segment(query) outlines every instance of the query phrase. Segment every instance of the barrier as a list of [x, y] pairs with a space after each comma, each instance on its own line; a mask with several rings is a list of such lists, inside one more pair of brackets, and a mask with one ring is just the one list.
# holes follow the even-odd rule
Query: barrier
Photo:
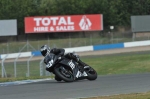
[[[65, 49], [65, 53], [72, 52], [76, 52], [89, 51], [93, 51], [93, 46], [82, 46], [84, 47], [80, 47], [68, 48], [63, 48]], [[33, 56], [41, 56], [41, 55], [40, 51], [34, 51], [31, 53], [35, 55]]]
[[[22, 52], [20, 56], [21, 57], [30, 57], [31, 56], [31, 52]], [[16, 58], [19, 54], [20, 53], [10, 53], [8, 57], [6, 58], [8, 59], [12, 58]], [[2, 59], [8, 54], [2, 54], [1, 56], [1, 60]]]
[[31, 52], [33, 54], [31, 55], [37, 56], [41, 56], [41, 55], [40, 51], [35, 51]]
[[93, 51], [93, 46], [84, 46], [82, 47], [67, 48], [64, 48], [66, 53], [71, 52], [78, 52], [89, 51]]
[[125, 42], [124, 45], [126, 47], [133, 47], [142, 46], [146, 46], [150, 45], [150, 40], [146, 40], [148, 41], [142, 41], [130, 42]]
[[120, 48], [124, 48], [124, 44], [122, 43], [118, 43], [116, 44], [109, 44], [101, 45], [97, 45], [93, 46], [94, 51], [99, 50], [104, 50], [111, 49]]
[[[104, 50], [111, 49], [122, 48], [133, 47], [142, 46], [146, 46], [150, 45], [150, 40], [146, 40], [148, 41], [143, 41], [129, 42], [122, 43], [110, 44], [99, 45], [87, 46], [78, 47], [70, 48], [64, 48], [66, 53], [70, 52], [74, 52], [72, 51], [77, 52], [89, 51]], [[20, 56], [21, 57], [29, 57], [34, 54], [34, 56], [41, 56], [41, 55], [40, 51], [35, 51], [31, 52], [22, 52]], [[13, 53], [9, 54], [9, 57], [6, 58], [16, 58], [18, 55], [18, 53]], [[2, 59], [8, 54], [1, 54], [0, 57], [0, 59]]]

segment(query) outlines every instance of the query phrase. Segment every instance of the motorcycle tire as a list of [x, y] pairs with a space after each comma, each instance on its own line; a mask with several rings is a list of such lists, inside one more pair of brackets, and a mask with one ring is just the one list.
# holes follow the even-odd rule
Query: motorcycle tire
[[[58, 76], [58, 77], [66, 82], [73, 82], [74, 81], [74, 77], [70, 70], [68, 68], [64, 68], [63, 66], [58, 66], [60, 67], [55, 67], [54, 71], [56, 76]], [[66, 73], [64, 73], [64, 70], [66, 71], [68, 72]], [[62, 69], [62, 68], [65, 69], [63, 70]], [[70, 77], [67, 77], [68, 76]]]
[[57, 76], [55, 76], [55, 80], [58, 81], [62, 81], [62, 79], [61, 79]]
[[86, 72], [88, 76], [87, 77], [88, 80], [96, 80], [97, 78], [97, 72], [91, 67], [90, 67], [84, 71]]

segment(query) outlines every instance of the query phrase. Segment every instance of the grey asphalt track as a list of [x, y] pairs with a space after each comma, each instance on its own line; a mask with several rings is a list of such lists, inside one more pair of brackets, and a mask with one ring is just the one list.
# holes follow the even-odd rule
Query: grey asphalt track
[[[115, 75], [99, 76], [97, 80], [96, 81], [92, 81], [84, 80], [71, 83], [57, 82], [53, 80], [44, 81], [36, 83], [20, 85], [11, 86], [13, 85], [7, 86], [0, 86], [0, 99], [72, 99], [82, 97], [99, 96], [106, 95], [123, 94], [130, 93], [145, 92], [150, 91], [150, 73], [144, 73], [146, 74], [141, 74], [121, 75]], [[95, 55], [119, 54], [120, 56], [120, 53], [129, 52], [134, 52], [140, 54], [139, 52], [144, 51], [143, 53], [149, 53], [150, 51], [150, 46], [147, 46], [143, 47], [129, 48], [121, 49], [117, 49], [100, 51], [88, 52], [82, 53], [78, 53], [80, 56]], [[42, 57], [35, 57], [37, 58], [33, 58], [36, 60], [42, 59]], [[24, 61], [24, 59], [19, 59], [22, 61]], [[12, 61], [10, 60], [9, 60], [7, 61]]]
[[82, 97], [99, 96], [106, 95], [123, 94], [130, 93], [145, 92], [150, 91], [150, 73], [145, 73], [143, 74], [117, 75], [113, 75], [99, 76], [97, 80], [93, 81], [83, 80], [71, 83], [57, 82], [55, 80], [51, 80], [45, 81], [29, 84], [20, 85], [10, 86], [1, 86], [0, 89], [0, 99], [72, 99]]

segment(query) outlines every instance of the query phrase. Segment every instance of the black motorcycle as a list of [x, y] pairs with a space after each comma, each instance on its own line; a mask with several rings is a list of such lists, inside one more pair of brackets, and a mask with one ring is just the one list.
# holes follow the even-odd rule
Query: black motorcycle
[[92, 67], [88, 66], [85, 66], [87, 67], [83, 69], [83, 67], [78, 64], [78, 63], [73, 60], [71, 60], [67, 58], [64, 56], [60, 57], [51, 53], [47, 56], [49, 62], [48, 63], [48, 67], [50, 72], [52, 72], [55, 76], [55, 80], [59, 81], [64, 80], [66, 82], [72, 82], [78, 80], [86, 79], [91, 80], [96, 80], [97, 78], [97, 73]]

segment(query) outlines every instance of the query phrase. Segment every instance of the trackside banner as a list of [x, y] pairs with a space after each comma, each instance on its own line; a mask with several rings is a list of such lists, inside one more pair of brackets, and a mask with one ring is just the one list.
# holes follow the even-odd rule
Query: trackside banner
[[75, 15], [59, 16], [45, 16], [29, 17], [25, 17], [25, 33], [36, 33], [53, 32], [65, 32], [69, 31], [67, 32], [76, 31], [90, 31], [103, 30], [103, 18], [102, 14], [94, 14], [92, 15]]

